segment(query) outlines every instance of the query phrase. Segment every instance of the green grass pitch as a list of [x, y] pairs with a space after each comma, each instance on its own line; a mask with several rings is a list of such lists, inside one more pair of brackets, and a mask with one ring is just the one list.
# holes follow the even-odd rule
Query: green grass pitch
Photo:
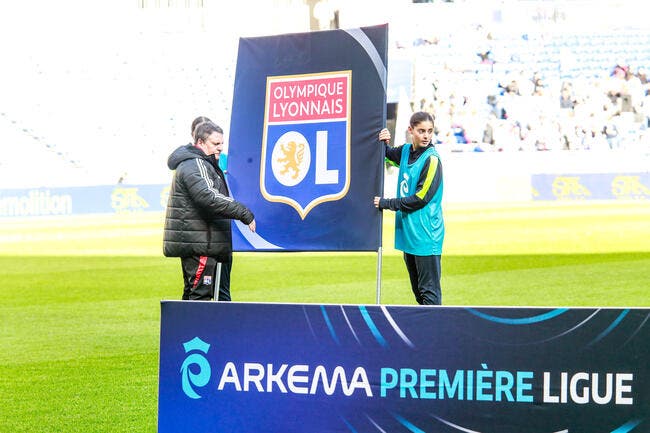
[[[137, 214], [19, 220], [3, 220], [0, 232], [0, 432], [156, 432], [160, 299], [180, 299], [181, 275], [179, 260], [161, 257], [162, 214]], [[650, 307], [650, 202], [540, 203], [508, 205], [449, 205], [445, 210], [447, 233], [443, 263], [443, 302], [448, 305]], [[235, 254], [231, 291], [235, 301], [375, 304], [377, 253], [261, 253]], [[392, 249], [392, 213], [385, 213], [381, 298], [383, 304], [414, 304], [401, 256]]]

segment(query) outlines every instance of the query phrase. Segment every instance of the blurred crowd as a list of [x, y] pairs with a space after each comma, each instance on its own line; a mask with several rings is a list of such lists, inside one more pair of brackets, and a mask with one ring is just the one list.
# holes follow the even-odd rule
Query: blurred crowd
[[[470, 48], [475, 58], [461, 63], [441, 61], [436, 46], [441, 40], [415, 40], [413, 47], [406, 48], [414, 59], [423, 58], [435, 59], [416, 64], [416, 85], [411, 104], [413, 110], [427, 110], [435, 116], [439, 151], [505, 151], [596, 150], [637, 149], [641, 151], [650, 150], [650, 86], [643, 60], [633, 67], [626, 63], [611, 64], [611, 59], [590, 63], [588, 68], [561, 71], [562, 66], [559, 60], [544, 71], [539, 68], [544, 63], [533, 61], [519, 61], [518, 55], [511, 53], [499, 59], [493, 52], [496, 44], [484, 45], [477, 44]], [[647, 47], [650, 55], [650, 36]]]

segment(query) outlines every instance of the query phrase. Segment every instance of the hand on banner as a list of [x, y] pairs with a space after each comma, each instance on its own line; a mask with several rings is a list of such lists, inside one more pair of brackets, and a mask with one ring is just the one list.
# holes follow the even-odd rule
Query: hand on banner
[[248, 225], [249, 229], [253, 232], [257, 231], [256, 230], [256, 221], [254, 220], [249, 224]]
[[386, 128], [385, 128], [381, 130], [379, 134], [379, 140], [385, 142], [387, 145], [390, 141], [391, 137], [391, 135], [388, 129]]
[[[378, 139], [383, 142], [384, 142], [388, 145], [390, 141], [391, 137], [391, 135], [388, 129], [386, 128], [385, 128], [380, 131]], [[373, 202], [374, 202], [374, 206], [379, 209], [380, 207], [380, 201], [381, 197], [380, 197], [375, 196]]]

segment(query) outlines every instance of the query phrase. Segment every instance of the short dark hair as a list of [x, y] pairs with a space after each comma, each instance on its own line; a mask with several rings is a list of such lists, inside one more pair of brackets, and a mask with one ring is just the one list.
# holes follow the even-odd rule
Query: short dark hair
[[208, 117], [202, 116], [198, 116], [192, 121], [191, 126], [191, 135], [193, 139], [194, 140], [195, 140], [195, 136], [194, 134], [197, 126], [202, 123], [207, 122], [211, 122], [211, 121]]
[[415, 112], [411, 117], [409, 123], [411, 127], [413, 127], [420, 123], [424, 121], [429, 121], [433, 124], [434, 124], [434, 120], [432, 115], [430, 113], [422, 111], [418, 111], [420, 112]]
[[218, 133], [223, 134], [222, 128], [210, 121], [205, 121], [207, 122], [198, 123], [194, 131], [193, 138], [194, 136], [194, 144], [197, 144], [200, 139], [204, 141], [214, 132]]

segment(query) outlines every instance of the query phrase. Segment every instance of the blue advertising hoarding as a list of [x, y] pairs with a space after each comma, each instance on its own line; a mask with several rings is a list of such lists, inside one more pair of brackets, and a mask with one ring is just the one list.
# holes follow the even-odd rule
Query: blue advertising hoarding
[[131, 185], [119, 184], [111, 185], [72, 187], [14, 189], [0, 190], [0, 217], [17, 217], [58, 216], [109, 213], [130, 213], [146, 211], [165, 211], [169, 192], [169, 185]]
[[650, 431], [650, 385], [648, 376], [650, 348], [650, 309], [595, 308], [487, 308], [274, 304], [162, 301], [158, 431], [302, 433], [306, 432], [477, 433], [556, 433], [560, 432], [619, 433]]
[[532, 174], [532, 188], [534, 200], [565, 200], [569, 201], [592, 200], [650, 200], [650, 172], [642, 173], [602, 173], [558, 174]]
[[386, 87], [387, 25], [346, 30], [335, 30], [240, 39], [238, 52], [230, 130], [227, 180], [233, 197], [252, 209], [257, 222], [257, 233], [252, 233], [241, 223], [233, 222], [233, 246], [235, 251], [377, 251], [381, 241], [381, 213], [374, 208], [372, 198], [382, 191], [383, 149], [377, 139], [378, 132], [385, 125], [386, 107]]

